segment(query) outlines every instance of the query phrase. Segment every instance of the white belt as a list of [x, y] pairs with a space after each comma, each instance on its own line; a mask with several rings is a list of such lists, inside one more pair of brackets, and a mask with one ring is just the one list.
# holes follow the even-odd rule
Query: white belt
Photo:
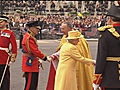
[[0, 50], [6, 50], [4, 51], [9, 52], [8, 48], [4, 48], [0, 47]]

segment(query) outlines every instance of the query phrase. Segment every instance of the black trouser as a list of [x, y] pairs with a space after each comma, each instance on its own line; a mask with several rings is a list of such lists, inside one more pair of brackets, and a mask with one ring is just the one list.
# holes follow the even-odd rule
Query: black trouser
[[120, 90], [120, 88], [105, 88], [105, 90]]
[[19, 47], [21, 50], [22, 46], [23, 35], [20, 35], [20, 40]]
[[38, 77], [39, 73], [37, 72], [25, 72], [25, 77], [26, 81], [24, 90], [37, 90], [38, 81]]
[[5, 69], [5, 65], [0, 65], [0, 83], [3, 83], [1, 85], [0, 90], [10, 90], [10, 75], [9, 66], [7, 66], [7, 68], [2, 82], [1, 81], [2, 76], [3, 78], [3, 73]]

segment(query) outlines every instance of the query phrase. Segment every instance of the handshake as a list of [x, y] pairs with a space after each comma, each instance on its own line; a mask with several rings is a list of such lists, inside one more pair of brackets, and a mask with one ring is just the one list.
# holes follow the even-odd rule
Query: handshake
[[49, 56], [47, 56], [47, 61], [50, 62], [54, 60], [59, 59], [60, 51], [59, 51], [57, 52], [56, 52]]
[[[44, 70], [42, 62], [43, 60], [39, 58], [38, 63], [39, 69], [41, 66], [42, 70]], [[45, 61], [51, 62], [53, 60], [51, 56], [47, 56], [47, 60]]]
[[50, 56], [47, 56], [47, 61], [50, 62], [54, 59]]

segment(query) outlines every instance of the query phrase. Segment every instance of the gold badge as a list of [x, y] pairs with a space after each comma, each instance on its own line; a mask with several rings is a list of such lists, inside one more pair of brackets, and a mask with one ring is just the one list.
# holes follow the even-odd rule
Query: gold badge
[[101, 35], [98, 37], [101, 38], [103, 36]]
[[29, 60], [29, 63], [32, 63], [32, 60]]

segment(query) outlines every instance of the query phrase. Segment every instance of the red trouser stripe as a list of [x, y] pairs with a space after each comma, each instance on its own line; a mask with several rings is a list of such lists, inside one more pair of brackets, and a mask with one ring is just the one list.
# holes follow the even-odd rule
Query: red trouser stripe
[[28, 82], [26, 88], [26, 90], [29, 90], [31, 82], [32, 74], [33, 73], [29, 73], [28, 78]]

